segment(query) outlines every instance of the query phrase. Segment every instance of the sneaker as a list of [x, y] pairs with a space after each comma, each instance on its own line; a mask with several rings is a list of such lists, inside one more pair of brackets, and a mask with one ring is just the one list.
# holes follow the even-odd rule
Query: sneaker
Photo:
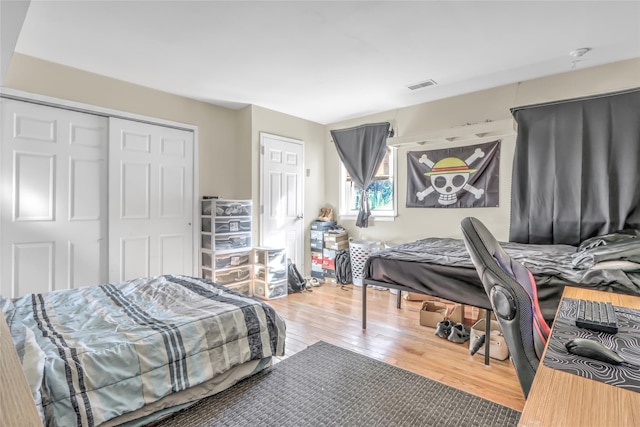
[[442, 338], [447, 339], [451, 332], [452, 327], [454, 326], [453, 322], [452, 322], [448, 320], [444, 320], [437, 323], [435, 334], [436, 335]]
[[470, 339], [470, 332], [462, 323], [456, 323], [451, 329], [451, 331], [447, 339], [450, 341], [457, 343], [464, 343]]

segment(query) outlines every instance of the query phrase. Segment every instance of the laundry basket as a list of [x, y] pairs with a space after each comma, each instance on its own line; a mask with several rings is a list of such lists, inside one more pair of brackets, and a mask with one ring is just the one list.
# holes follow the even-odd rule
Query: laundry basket
[[363, 286], [363, 270], [367, 259], [372, 253], [383, 248], [384, 246], [382, 241], [376, 241], [356, 240], [350, 237], [349, 242], [350, 259], [352, 272], [352, 281], [355, 286]]

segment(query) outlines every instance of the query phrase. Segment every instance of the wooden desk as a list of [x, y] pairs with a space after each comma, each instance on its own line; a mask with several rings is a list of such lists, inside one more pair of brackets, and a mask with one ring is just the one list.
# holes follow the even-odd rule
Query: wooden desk
[[20, 427], [27, 426], [32, 427], [42, 426], [29, 386], [25, 377], [3, 313], [0, 310], [0, 426], [5, 426]]
[[[564, 426], [596, 427], [640, 426], [640, 393], [624, 389], [547, 367], [541, 361], [520, 419], [519, 425], [523, 427]], [[640, 309], [640, 297], [610, 293], [570, 287], [566, 287], [562, 298], [569, 298], [608, 301], [618, 306]]]

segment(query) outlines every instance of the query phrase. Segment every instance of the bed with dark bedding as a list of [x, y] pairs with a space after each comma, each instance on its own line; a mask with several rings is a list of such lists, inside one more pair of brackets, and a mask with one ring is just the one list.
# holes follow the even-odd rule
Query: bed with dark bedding
[[[538, 288], [538, 298], [545, 319], [551, 324], [556, 312], [564, 287], [568, 285], [640, 296], [640, 230], [629, 230], [587, 239], [579, 247], [568, 245], [537, 245], [506, 242], [501, 244], [509, 255], [527, 267], [535, 277]], [[365, 285], [380, 286], [425, 294], [486, 309], [492, 308], [462, 240], [446, 238], [428, 238], [388, 248], [374, 253], [365, 262], [363, 274]], [[363, 305], [366, 306], [366, 288], [363, 292]]]
[[172, 411], [186, 407], [194, 401], [227, 388], [238, 381], [271, 365], [271, 357], [284, 354], [285, 323], [271, 306], [206, 280], [191, 277], [167, 275], [125, 282], [27, 295], [12, 299], [0, 299], [0, 303], [37, 406], [46, 426], [141, 425]]

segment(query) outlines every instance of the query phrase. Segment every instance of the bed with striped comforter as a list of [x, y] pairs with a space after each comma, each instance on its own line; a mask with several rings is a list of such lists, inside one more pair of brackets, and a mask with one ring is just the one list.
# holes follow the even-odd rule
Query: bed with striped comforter
[[183, 276], [161, 276], [118, 283], [28, 295], [14, 299], [0, 301], [19, 352], [24, 354], [30, 336], [34, 339], [43, 360], [40, 407], [44, 413], [47, 425], [74, 426], [95, 426], [159, 400], [166, 396], [200, 384], [245, 362], [266, 359], [284, 353], [285, 327], [283, 319], [267, 304], [232, 291], [206, 280]]

